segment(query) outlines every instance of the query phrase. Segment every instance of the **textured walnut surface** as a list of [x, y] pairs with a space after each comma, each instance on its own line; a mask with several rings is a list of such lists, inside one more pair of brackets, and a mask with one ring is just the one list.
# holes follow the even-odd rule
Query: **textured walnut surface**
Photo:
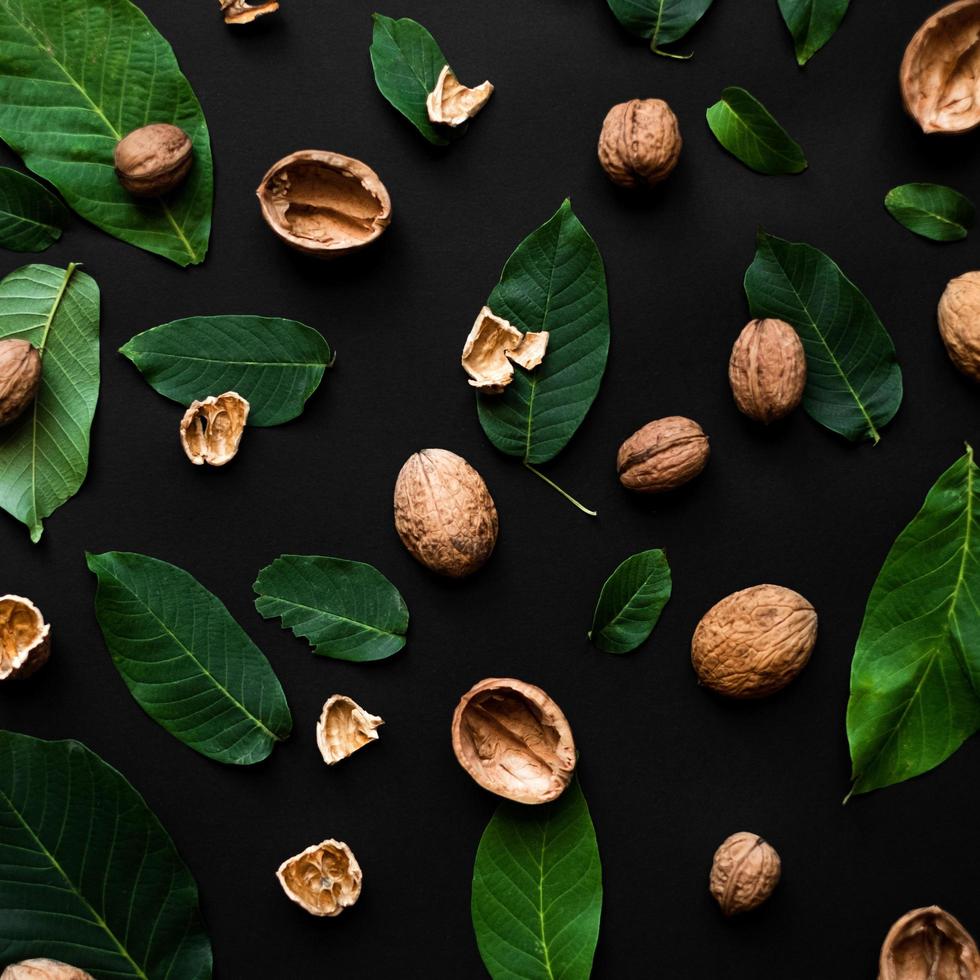
[[882, 946], [879, 964], [879, 980], [980, 980], [980, 953], [974, 940], [958, 920], [937, 906], [915, 909], [901, 917], [891, 928]]
[[235, 392], [227, 392], [219, 396], [211, 396], [201, 401], [195, 401], [188, 408], [180, 423], [180, 439], [186, 455], [196, 465], [223, 466], [237, 454], [249, 413], [249, 402]]
[[609, 111], [604, 121], [599, 140], [598, 151], [600, 163], [611, 180], [619, 186], [630, 188], [655, 185], [667, 177], [677, 165], [682, 146], [682, 140], [677, 119], [667, 103], [659, 99], [634, 99], [615, 106]]
[[155, 123], [135, 130], [119, 141], [114, 150], [114, 163], [117, 176], [121, 184], [130, 194], [140, 197], [157, 197], [168, 193], [183, 183], [193, 163], [193, 148], [190, 138], [179, 127], [164, 123]]
[[758, 835], [746, 832], [739, 832], [730, 836], [720, 845], [715, 854], [709, 878], [709, 890], [726, 916], [749, 911], [757, 907], [770, 896], [778, 883], [781, 873], [781, 861], [775, 849]]
[[942, 295], [938, 309], [938, 317], [940, 332], [950, 358], [959, 370], [973, 379], [980, 381], [980, 271], [971, 271], [951, 280]]
[[672, 490], [686, 483], [701, 473], [707, 463], [709, 452], [708, 438], [697, 423], [685, 417], [672, 416], [650, 422], [632, 435], [620, 446], [617, 458], [617, 469], [622, 485], [631, 490], [654, 493]]
[[494, 91], [494, 87], [488, 80], [474, 88], [465, 87], [460, 82], [447, 64], [441, 71], [434, 90], [428, 94], [426, 104], [428, 117], [433, 124], [457, 127], [465, 123], [481, 111]]
[[225, 22], [229, 24], [245, 24], [250, 23], [258, 17], [277, 11], [279, 7], [277, 0], [258, 4], [250, 4], [243, 0], [218, 0], [224, 15]]
[[335, 917], [355, 903], [360, 895], [362, 884], [362, 871], [353, 853], [347, 844], [333, 839], [328, 839], [316, 845], [312, 845], [299, 854], [283, 862], [277, 871], [277, 877], [288, 897], [314, 916]]
[[94, 980], [90, 974], [82, 970], [62, 962], [44, 958], [35, 958], [8, 966], [0, 976], [0, 980]]
[[0, 426], [8, 424], [16, 419], [34, 402], [40, 385], [42, 366], [40, 354], [28, 341], [20, 339], [0, 339]]
[[466, 340], [461, 357], [462, 366], [470, 377], [469, 384], [487, 393], [500, 393], [511, 382], [514, 372], [513, 364], [516, 363], [529, 370], [539, 366], [546, 352], [549, 338], [549, 332], [531, 332], [524, 334], [506, 320], [495, 315], [486, 305], [481, 310]]
[[784, 321], [776, 319], [757, 319], [749, 322], [743, 329], [733, 347], [729, 364], [729, 380], [736, 403], [741, 412], [753, 419], [767, 424], [784, 417], [799, 405], [803, 397], [807, 375], [806, 357], [802, 343], [795, 329]]
[[337, 694], [330, 697], [324, 705], [316, 730], [317, 745], [325, 762], [329, 765], [333, 765], [379, 738], [377, 728], [384, 724], [383, 719], [367, 712], [349, 697]]
[[28, 677], [47, 662], [50, 655], [50, 626], [46, 624], [40, 611], [29, 599], [10, 594], [0, 597], [0, 681]]

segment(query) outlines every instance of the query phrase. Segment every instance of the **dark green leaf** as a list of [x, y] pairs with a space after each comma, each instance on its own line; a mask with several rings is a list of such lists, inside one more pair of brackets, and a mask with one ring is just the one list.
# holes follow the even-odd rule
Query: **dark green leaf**
[[[76, 212], [109, 234], [186, 266], [204, 260], [210, 231], [212, 196], [212, 162], [208, 131], [200, 105], [179, 67], [169, 44], [130, 0], [0, 0], [0, 137], [20, 154], [28, 168], [54, 185]], [[114, 173], [113, 154], [116, 143], [131, 131], [150, 123], [171, 123], [185, 130], [194, 145], [194, 163], [187, 181], [175, 192], [159, 200], [136, 200], [121, 187]]]
[[598, 648], [606, 652], [619, 654], [633, 651], [649, 637], [670, 597], [672, 585], [670, 569], [664, 552], [658, 548], [635, 554], [620, 564], [604, 585], [599, 596], [589, 637]]
[[168, 563], [138, 554], [112, 552], [100, 555], [86, 554], [89, 569], [97, 576], [96, 615], [113, 661], [141, 708], [165, 729], [199, 753], [221, 762], [245, 765], [260, 762], [270, 754], [276, 742], [289, 736], [293, 722], [281, 687], [267, 659], [230, 615], [224, 605], [188, 573]]
[[283, 555], [261, 571], [253, 589], [257, 593], [256, 608], [267, 619], [280, 617], [284, 627], [291, 629], [296, 636], [308, 639], [316, 653], [341, 660], [364, 662], [387, 658], [403, 648], [409, 620], [408, 610], [399, 592], [387, 578], [371, 565], [331, 557]]
[[608, 0], [610, 8], [621, 24], [633, 34], [650, 40], [651, 49], [654, 53], [675, 57], [679, 56], [663, 50], [664, 46], [669, 45], [683, 38], [701, 18], [711, 5], [714, 0]]
[[809, 59], [827, 43], [837, 30], [848, 8], [850, 0], [777, 0], [784, 20], [795, 42], [796, 57], [799, 65], [805, 65]]
[[935, 241], [946, 242], [964, 239], [975, 219], [975, 208], [970, 200], [950, 187], [928, 183], [910, 183], [894, 187], [885, 197], [885, 207], [898, 222], [916, 234]]
[[55, 958], [89, 972], [97, 978], [135, 978], [139, 980], [210, 980], [213, 954], [199, 912], [197, 886], [169, 836], [137, 791], [117, 771], [76, 741], [49, 742], [10, 732], [0, 732], [0, 925], [0, 966], [29, 958]]
[[789, 243], [760, 231], [755, 259], [745, 275], [745, 288], [753, 318], [780, 318], [796, 328], [806, 350], [808, 374], [803, 406], [817, 422], [851, 440], [870, 439], [879, 441], [879, 430], [893, 418], [901, 402], [903, 392], [902, 377], [892, 341], [867, 299], [828, 256], [807, 244]]
[[31, 252], [43, 251], [60, 238], [68, 219], [68, 212], [60, 200], [34, 179], [17, 171], [7, 168], [0, 168], [0, 246], [16, 251]]

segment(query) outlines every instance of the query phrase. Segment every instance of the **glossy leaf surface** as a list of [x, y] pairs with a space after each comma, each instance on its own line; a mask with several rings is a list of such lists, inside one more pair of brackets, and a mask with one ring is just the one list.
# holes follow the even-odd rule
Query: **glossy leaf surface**
[[805, 65], [831, 38], [837, 30], [848, 9], [850, 0], [778, 0], [780, 11], [794, 41], [796, 57], [799, 65]]
[[68, 212], [60, 200], [37, 181], [27, 175], [9, 168], [0, 168], [0, 247], [23, 252], [37, 252], [45, 250], [59, 238], [68, 221]]
[[610, 8], [621, 24], [632, 33], [649, 40], [651, 49], [654, 53], [677, 57], [662, 48], [683, 38], [703, 16], [714, 0], [608, 0]]
[[620, 564], [602, 587], [589, 637], [598, 648], [606, 652], [619, 654], [633, 651], [650, 636], [671, 594], [671, 572], [664, 552], [658, 548], [633, 555]]
[[949, 187], [928, 183], [911, 183], [895, 187], [886, 194], [885, 206], [894, 219], [914, 233], [934, 241], [945, 242], [960, 240], [966, 237], [975, 220], [975, 207], [968, 198]]

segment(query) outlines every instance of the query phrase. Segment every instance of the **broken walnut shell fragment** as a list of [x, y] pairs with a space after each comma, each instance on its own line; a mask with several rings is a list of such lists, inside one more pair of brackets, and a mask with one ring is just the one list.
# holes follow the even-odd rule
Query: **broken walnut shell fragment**
[[46, 663], [50, 655], [50, 625], [45, 623], [42, 613], [30, 600], [20, 596], [8, 594], [0, 597], [0, 681], [27, 678]]
[[180, 437], [182, 446], [189, 460], [196, 465], [222, 466], [231, 460], [237, 453], [247, 420], [250, 406], [248, 401], [234, 391], [192, 402], [180, 422]]
[[253, 5], [248, 3], [244, 0], [219, 0], [220, 5], [223, 12], [225, 23], [239, 25], [253, 22], [257, 17], [278, 11], [279, 3], [275, 0]]
[[804, 348], [797, 332], [790, 324], [778, 319], [753, 319], [743, 328], [732, 349], [729, 364], [729, 380], [737, 406], [741, 412], [753, 420], [768, 424], [783, 418], [793, 411], [802, 401], [807, 377], [807, 366]]
[[189, 136], [177, 126], [166, 123], [154, 123], [132, 131], [117, 143], [114, 152], [114, 164], [117, 177], [123, 188], [134, 197], [145, 198], [160, 197], [174, 190], [184, 182], [193, 164], [193, 146]]
[[0, 975], [0, 980], [95, 980], [90, 974], [80, 969], [65, 963], [45, 958], [36, 958], [9, 965]]
[[772, 846], [758, 835], [746, 832], [739, 832], [730, 836], [720, 845], [715, 854], [709, 878], [709, 890], [718, 903], [724, 915], [729, 916], [749, 911], [761, 905], [772, 893], [779, 881], [781, 874], [781, 862], [778, 854]]
[[449, 65], [445, 65], [441, 71], [434, 89], [428, 95], [426, 101], [427, 114], [431, 123], [455, 128], [461, 126], [481, 111], [490, 98], [494, 90], [493, 83], [486, 81], [474, 88], [466, 87], [459, 82]]
[[367, 712], [352, 699], [344, 695], [334, 694], [325, 702], [316, 730], [317, 744], [326, 765], [333, 765], [379, 738], [377, 728], [384, 724], [383, 719]]
[[617, 457], [617, 470], [621, 484], [628, 489], [644, 493], [658, 493], [673, 490], [695, 478], [706, 466], [710, 453], [708, 437], [695, 421], [681, 416], [671, 416], [650, 422], [632, 435], [621, 445]]
[[281, 240], [299, 251], [321, 258], [335, 258], [363, 248], [377, 239], [390, 225], [392, 207], [388, 192], [376, 173], [363, 162], [341, 154], [319, 150], [301, 150], [281, 159], [268, 170], [256, 191], [264, 220]]
[[276, 873], [282, 888], [290, 899], [312, 915], [327, 917], [333, 917], [355, 904], [361, 893], [362, 871], [353, 853], [347, 844], [333, 839], [313, 845], [282, 863]]
[[7, 425], [21, 416], [36, 399], [40, 386], [42, 370], [42, 360], [39, 352], [29, 341], [18, 338], [0, 339], [0, 426]]
[[564, 714], [552, 698], [538, 686], [510, 678], [491, 678], [481, 681], [464, 694], [455, 711], [452, 723], [452, 745], [460, 765], [482, 787], [497, 795], [520, 803], [539, 804], [550, 802], [560, 796], [570, 783], [576, 764], [576, 751], [570, 726]]
[[470, 377], [469, 385], [491, 395], [500, 393], [510, 384], [514, 374], [514, 362], [529, 371], [540, 365], [546, 352], [549, 339], [549, 331], [523, 333], [505, 319], [495, 315], [488, 306], [483, 306], [465, 342], [461, 358], [462, 367]]
[[664, 180], [677, 165], [683, 143], [676, 116], [665, 101], [658, 99], [635, 99], [613, 106], [605, 117], [598, 144], [599, 161], [611, 181], [619, 186], [630, 189], [653, 186]]
[[980, 271], [971, 271], [951, 280], [943, 293], [938, 306], [938, 318], [940, 333], [950, 358], [957, 369], [975, 381], [980, 381]]
[[889, 931], [882, 946], [879, 962], [879, 980], [980, 980], [980, 952], [972, 937], [957, 919], [936, 905], [911, 911], [896, 921]]

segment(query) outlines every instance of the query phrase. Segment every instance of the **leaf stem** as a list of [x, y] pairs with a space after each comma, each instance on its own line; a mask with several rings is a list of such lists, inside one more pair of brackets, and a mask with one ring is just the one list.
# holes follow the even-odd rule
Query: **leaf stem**
[[592, 517], [597, 517], [597, 512], [587, 508], [558, 485], [526, 460], [524, 460], [523, 465], [555, 490], [578, 509], [585, 514]]

